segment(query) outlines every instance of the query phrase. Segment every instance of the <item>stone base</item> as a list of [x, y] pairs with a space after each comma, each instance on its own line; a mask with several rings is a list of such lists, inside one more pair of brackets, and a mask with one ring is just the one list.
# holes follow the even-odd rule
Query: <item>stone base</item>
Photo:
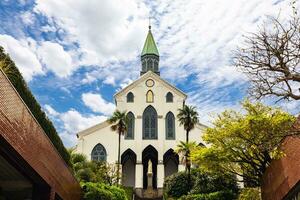
[[135, 195], [136, 195], [141, 198], [148, 199], [154, 199], [161, 198], [163, 195], [163, 189], [161, 188], [156, 189], [150, 188], [144, 189], [140, 188], [136, 188], [135, 191]]

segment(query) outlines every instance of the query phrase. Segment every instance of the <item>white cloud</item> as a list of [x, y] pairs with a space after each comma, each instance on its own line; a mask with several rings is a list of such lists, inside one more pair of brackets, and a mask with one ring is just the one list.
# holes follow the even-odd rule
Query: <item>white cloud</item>
[[75, 109], [71, 109], [66, 112], [60, 113], [58, 112], [53, 108], [49, 105], [45, 105], [44, 107], [47, 114], [52, 120], [57, 121], [58, 121], [61, 126], [59, 126], [60, 132], [59, 134], [63, 141], [66, 146], [70, 147], [75, 145], [77, 140], [76, 137], [76, 133], [90, 127], [102, 122], [108, 119], [104, 116], [100, 115], [84, 115], [76, 110]]
[[102, 122], [106, 120], [106, 117], [102, 116], [92, 115], [84, 116], [80, 113], [74, 109], [70, 109], [69, 111], [60, 114], [60, 118], [62, 121], [64, 125], [64, 129], [69, 133], [73, 133], [74, 134], [78, 132], [94, 125]]
[[59, 113], [50, 106], [51, 105], [46, 104], [44, 107], [47, 114], [49, 114], [49, 116], [51, 116], [55, 117], [59, 116]]
[[[91, 54], [94, 58], [95, 64], [111, 62], [113, 60], [117, 61], [135, 58], [137, 51], [141, 48], [141, 44], [145, 36], [148, 12], [144, 3], [132, 0], [125, 0], [121, 2], [117, 0], [101, 0], [103, 1], [93, 0], [88, 1], [82, 0], [75, 1], [71, 0], [58, 1], [48, 0], [37, 0], [35, 8], [34, 7], [35, 12], [43, 14], [49, 18], [54, 20], [58, 25], [68, 33], [67, 40], [80, 43], [80, 47], [86, 58], [91, 58]], [[87, 63], [91, 64], [91, 60], [85, 60]], [[99, 58], [95, 59], [95, 54]]]
[[52, 71], [59, 77], [65, 77], [71, 74], [73, 72], [72, 71], [77, 67], [73, 65], [72, 60], [72, 59], [69, 53], [65, 51], [63, 47], [60, 44], [47, 41], [43, 42], [42, 42], [38, 48], [38, 54], [42, 62], [46, 65], [47, 69]]
[[112, 115], [115, 109], [115, 105], [112, 103], [105, 101], [100, 94], [90, 93], [85, 93], [83, 94], [82, 95], [82, 99], [85, 105], [91, 109], [92, 111], [104, 114], [105, 115]]
[[39, 61], [33, 49], [35, 45], [31, 39], [22, 40], [18, 40], [8, 35], [0, 35], [0, 45], [3, 46], [6, 51], [11, 57], [27, 82], [31, 80], [33, 76], [38, 75], [44, 74], [44, 72], [42, 66]]
[[291, 11], [291, 7], [287, 1], [278, 1], [275, 6], [276, 1], [244, 0], [234, 0], [230, 1], [218, 0], [203, 1], [195, 0], [176, 1], [170, 0], [156, 1], [153, 11], [158, 26], [153, 28], [155, 37], [158, 38], [159, 48], [160, 52], [164, 59], [161, 59], [161, 65], [164, 69], [162, 75], [170, 80], [183, 81], [190, 75], [197, 75], [199, 85], [204, 81], [211, 82], [211, 85], [224, 85], [243, 80], [243, 79], [234, 67], [231, 68], [230, 60], [232, 55], [232, 51], [243, 40], [242, 35], [257, 29], [257, 25], [262, 23], [268, 14], [277, 16], [281, 8], [281, 16], [286, 16]]
[[28, 11], [26, 12], [24, 12], [21, 16], [22, 21], [27, 25], [32, 25], [34, 23], [35, 19], [34, 15], [32, 15], [34, 14]]

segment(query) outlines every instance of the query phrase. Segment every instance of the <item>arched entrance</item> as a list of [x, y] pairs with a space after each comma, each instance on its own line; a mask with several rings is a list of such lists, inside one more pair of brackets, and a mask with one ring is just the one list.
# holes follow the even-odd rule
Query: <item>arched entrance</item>
[[136, 160], [136, 155], [131, 149], [127, 149], [121, 156], [122, 172], [122, 185], [127, 186], [133, 187], [135, 186]]
[[164, 171], [165, 177], [167, 177], [177, 172], [178, 172], [179, 157], [177, 153], [175, 153], [173, 149], [170, 149], [164, 154], [163, 159], [164, 167]]
[[152, 168], [153, 176], [152, 181], [153, 185], [152, 185], [155, 190], [157, 187], [157, 171], [158, 157], [158, 153], [156, 149], [153, 146], [149, 145], [143, 150], [142, 154], [143, 172], [143, 188], [146, 189], [148, 185], [147, 175], [148, 169], [148, 163], [150, 159], [152, 163]]

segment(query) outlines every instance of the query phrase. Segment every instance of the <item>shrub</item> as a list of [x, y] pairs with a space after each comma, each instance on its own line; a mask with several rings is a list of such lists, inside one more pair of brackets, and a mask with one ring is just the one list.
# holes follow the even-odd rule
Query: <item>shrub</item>
[[237, 196], [238, 188], [237, 184], [236, 179], [235, 177], [229, 174], [217, 172], [207, 172], [199, 170], [195, 170], [193, 174], [195, 180], [195, 184], [194, 185], [190, 192], [190, 194], [200, 194], [205, 193], [203, 194], [211, 193], [219, 191], [230, 191]]
[[127, 200], [126, 194], [124, 190], [120, 188], [115, 186], [111, 186], [101, 183], [94, 183], [89, 182], [85, 183], [82, 183], [81, 185], [84, 192], [83, 200], [88, 200]]
[[231, 175], [225, 173], [213, 172], [205, 172], [198, 169], [193, 169], [191, 172], [191, 184], [192, 185], [188, 186], [187, 174], [185, 172], [181, 172], [174, 174], [169, 177], [165, 179], [164, 186], [164, 195], [165, 199], [175, 198], [175, 199], [186, 195], [184, 198], [192, 199], [197, 197], [198, 199], [205, 198], [214, 198], [214, 195], [222, 195], [228, 199], [236, 199], [238, 192], [238, 187], [236, 182], [236, 178]]
[[111, 199], [116, 200], [127, 200], [127, 198], [125, 190], [120, 188], [116, 186], [111, 186], [105, 185], [105, 187], [104, 188], [109, 190], [113, 195], [113, 198]]
[[230, 191], [222, 191], [214, 192], [206, 194], [192, 194], [186, 195], [181, 197], [180, 200], [231, 200], [236, 199], [236, 195], [232, 193], [232, 191], [228, 190]]
[[258, 188], [246, 188], [242, 189], [240, 194], [238, 200], [261, 200], [261, 196], [260, 189]]
[[84, 195], [83, 199], [86, 200], [112, 200], [113, 198], [113, 196], [111, 192], [104, 189], [103, 189], [97, 188], [99, 189], [93, 189], [86, 193]]
[[[188, 174], [184, 172], [178, 172], [180, 173], [176, 173], [166, 178], [164, 182], [164, 196], [167, 200], [167, 197], [173, 197], [177, 198], [182, 196], [188, 194], [191, 188], [188, 183]], [[193, 180], [192, 181], [193, 183]]]
[[132, 200], [133, 194], [134, 192], [133, 187], [127, 187], [123, 186], [122, 188], [124, 189], [128, 200]]

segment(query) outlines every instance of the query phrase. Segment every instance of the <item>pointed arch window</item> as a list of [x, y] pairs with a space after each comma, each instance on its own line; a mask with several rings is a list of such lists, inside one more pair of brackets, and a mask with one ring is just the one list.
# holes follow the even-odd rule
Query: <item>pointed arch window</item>
[[132, 92], [129, 92], [127, 95], [127, 102], [134, 102], [134, 96]]
[[143, 139], [157, 139], [157, 113], [155, 109], [151, 106], [149, 106], [144, 110], [143, 117]]
[[166, 96], [166, 102], [169, 102], [167, 103], [172, 102], [173, 102], [173, 94], [170, 92], [168, 92]]
[[107, 154], [105, 149], [103, 145], [99, 143], [99, 144], [96, 145], [93, 149], [91, 155], [91, 160], [96, 161], [100, 161], [105, 162], [107, 158]]
[[150, 89], [146, 94], [146, 102], [149, 103], [153, 103], [154, 101], [154, 95], [152, 91]]
[[135, 117], [133, 113], [131, 112], [130, 111], [127, 115], [127, 121], [128, 119], [127, 124], [128, 122], [127, 127], [127, 131], [125, 137], [125, 139], [134, 139], [134, 131], [135, 121]]
[[173, 113], [172, 112], [168, 112], [166, 116], [165, 122], [166, 132], [166, 139], [175, 139], [175, 117]]

